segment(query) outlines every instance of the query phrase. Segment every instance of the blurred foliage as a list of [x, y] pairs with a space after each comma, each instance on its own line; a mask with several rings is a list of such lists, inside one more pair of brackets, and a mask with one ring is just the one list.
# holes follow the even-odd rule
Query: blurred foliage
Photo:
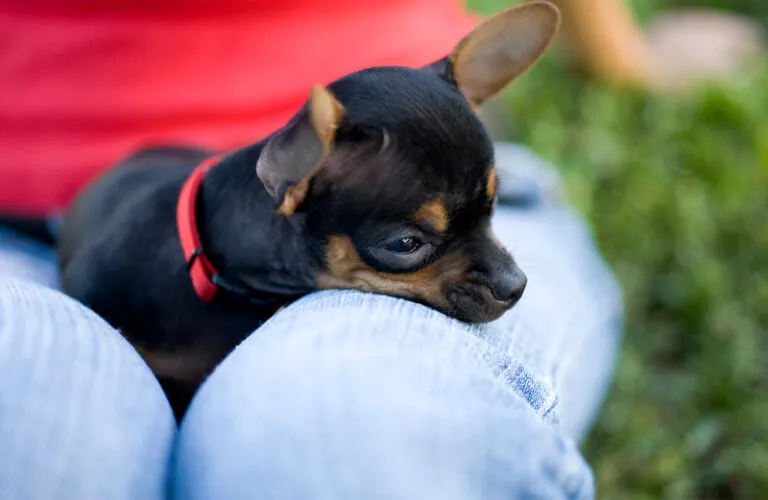
[[706, 7], [732, 11], [751, 16], [759, 20], [764, 24], [768, 24], [768, 3], [764, 0], [669, 0], [665, 1], [661, 0], [635, 0], [633, 3], [639, 6], [645, 3], [651, 3], [657, 6], [663, 5], [675, 7]]
[[[704, 7], [735, 12], [753, 17], [759, 20], [764, 24], [768, 24], [768, 2], [764, 0], [629, 0], [628, 2], [641, 20], [645, 20], [662, 9], [669, 9], [693, 7]], [[513, 4], [522, 2], [513, 0], [468, 0], [467, 4], [476, 11], [487, 14], [495, 12]]]
[[[626, 292], [627, 322], [623, 349], [612, 391], [584, 451], [595, 470], [599, 499], [768, 499], [768, 257], [768, 65], [751, 68], [723, 86], [709, 86], [680, 97], [665, 97], [618, 89], [585, 79], [569, 70], [554, 50], [506, 94], [514, 123], [514, 138], [530, 146], [561, 168], [571, 200], [589, 219], [602, 249]], [[766, 16], [768, 10], [766, 0], [712, 0], [705, 2]], [[679, 5], [680, 1], [637, 1], [646, 16], [655, 8]], [[494, 0], [474, 0], [470, 5], [484, 12], [496, 10], [507, 3]]]

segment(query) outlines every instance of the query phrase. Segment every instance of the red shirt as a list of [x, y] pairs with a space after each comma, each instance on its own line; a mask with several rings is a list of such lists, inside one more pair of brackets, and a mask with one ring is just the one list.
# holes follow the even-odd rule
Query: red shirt
[[475, 25], [476, 19], [463, 11], [458, 0], [65, 0], [0, 0], [0, 213], [17, 211], [39, 214], [63, 208], [81, 186], [104, 169], [142, 145], [153, 143], [182, 143], [229, 149], [257, 140], [283, 124], [307, 98], [311, 84], [328, 82], [352, 71], [375, 65], [421, 66], [447, 54], [456, 42]]

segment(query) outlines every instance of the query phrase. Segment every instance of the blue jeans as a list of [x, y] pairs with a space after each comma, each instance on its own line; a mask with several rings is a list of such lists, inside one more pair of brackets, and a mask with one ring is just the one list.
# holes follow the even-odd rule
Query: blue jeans
[[591, 426], [611, 379], [622, 321], [620, 292], [582, 220], [552, 193], [552, 172], [522, 150], [500, 144], [498, 162], [514, 179], [502, 180], [502, 201], [494, 220], [495, 229], [530, 278], [528, 288], [518, 305], [498, 321], [478, 328], [459, 323], [422, 306], [399, 299], [347, 291], [315, 293], [282, 310], [227, 357], [200, 389], [179, 429], [156, 380], [133, 348], [97, 315], [58, 292], [53, 251], [0, 229], [0, 496], [3, 500], [238, 499], [430, 499], [593, 498], [593, 474], [575, 447]]

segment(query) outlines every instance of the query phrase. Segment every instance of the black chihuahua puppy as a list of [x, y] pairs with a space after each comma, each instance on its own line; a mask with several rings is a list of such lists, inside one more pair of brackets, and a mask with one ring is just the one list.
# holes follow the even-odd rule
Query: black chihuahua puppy
[[306, 104], [285, 126], [264, 139], [222, 157], [194, 148], [172, 147], [143, 150], [107, 172], [78, 197], [66, 215], [58, 244], [63, 290], [101, 315], [134, 345], [162, 383], [178, 417], [201, 381], [232, 349], [280, 307], [314, 290], [343, 288], [392, 295], [420, 302], [462, 321], [485, 322], [498, 318], [520, 299], [527, 278], [491, 232], [490, 223], [497, 187], [493, 145], [474, 109], [526, 70], [548, 47], [559, 26], [560, 12], [549, 2], [536, 1], [503, 11], [482, 23], [457, 45], [451, 55], [424, 68], [376, 67], [350, 74], [324, 87], [315, 85]]

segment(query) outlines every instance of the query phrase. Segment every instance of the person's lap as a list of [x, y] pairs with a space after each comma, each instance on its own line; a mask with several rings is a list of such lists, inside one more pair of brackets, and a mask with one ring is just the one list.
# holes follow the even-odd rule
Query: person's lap
[[621, 317], [618, 291], [581, 220], [561, 204], [544, 201], [531, 208], [500, 207], [493, 226], [529, 276], [529, 286], [521, 302], [498, 322], [482, 327], [469, 327], [408, 301], [347, 291], [315, 293], [283, 310], [235, 350], [200, 389], [178, 433], [160, 387], [132, 348], [97, 316], [57, 292], [52, 252], [0, 231], [0, 440], [0, 498], [162, 498], [167, 485], [176, 498], [507, 498], [512, 497], [571, 498], [592, 495], [591, 475], [572, 443], [584, 437], [609, 383]]

